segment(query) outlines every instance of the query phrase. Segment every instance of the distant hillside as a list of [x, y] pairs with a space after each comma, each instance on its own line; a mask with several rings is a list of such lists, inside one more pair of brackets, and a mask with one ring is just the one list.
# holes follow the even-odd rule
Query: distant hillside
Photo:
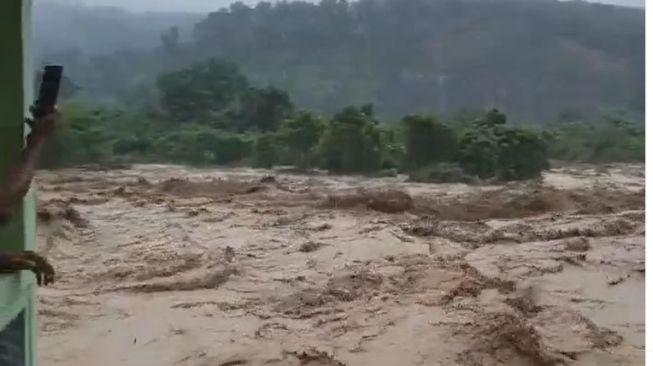
[[[105, 96], [122, 93], [140, 83], [151, 82], [161, 70], [174, 68], [210, 57], [225, 58], [239, 63], [253, 80], [261, 84], [272, 84], [288, 90], [299, 105], [329, 113], [349, 104], [372, 102], [381, 116], [394, 117], [413, 112], [451, 113], [464, 108], [498, 107], [517, 119], [535, 122], [548, 121], [563, 112], [593, 114], [610, 109], [621, 109], [644, 112], [644, 10], [578, 2], [559, 2], [551, 0], [369, 0], [348, 3], [341, 0], [324, 0], [318, 4], [304, 2], [262, 3], [254, 7], [238, 4], [206, 16], [196, 25], [189, 42], [170, 32], [163, 43], [155, 30], [192, 20], [192, 16], [172, 15], [165, 27], [165, 18], [148, 21], [145, 15], [128, 17], [119, 11], [108, 26], [94, 18], [76, 21], [77, 34], [84, 40], [79, 47], [89, 52], [116, 47], [137, 49], [149, 42], [153, 49], [141, 52], [125, 51], [80, 62], [73, 54], [59, 54], [59, 59], [72, 65], [73, 78], [90, 93]], [[41, 40], [52, 32], [45, 21], [36, 30]], [[145, 27], [149, 30], [133, 31], [131, 27]], [[45, 49], [42, 40], [36, 48]]]

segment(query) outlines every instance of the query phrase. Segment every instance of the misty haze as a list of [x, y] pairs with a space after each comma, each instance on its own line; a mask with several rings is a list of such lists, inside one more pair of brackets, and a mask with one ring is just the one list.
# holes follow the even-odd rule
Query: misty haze
[[84, 0], [33, 1], [33, 72], [51, 63], [65, 66], [58, 102], [64, 122], [45, 147], [36, 181], [39, 220], [36, 248], [54, 264], [57, 282], [39, 291], [39, 364], [49, 366], [116, 365], [213, 366], [257, 365], [352, 366], [374, 365], [551, 366], [640, 365], [644, 363], [645, 31], [644, 1], [615, 0], [610, 3], [544, 0], [337, 0], [268, 2]]

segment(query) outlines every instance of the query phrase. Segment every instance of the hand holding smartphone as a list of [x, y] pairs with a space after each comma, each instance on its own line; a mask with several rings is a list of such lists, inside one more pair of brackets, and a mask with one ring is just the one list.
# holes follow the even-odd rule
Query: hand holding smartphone
[[28, 119], [27, 122], [32, 129], [32, 136], [37, 137], [47, 137], [53, 132], [59, 119], [59, 114], [55, 108], [57, 101], [63, 69], [62, 65], [46, 65], [43, 70], [41, 83], [39, 88], [38, 97], [30, 109], [34, 119]]

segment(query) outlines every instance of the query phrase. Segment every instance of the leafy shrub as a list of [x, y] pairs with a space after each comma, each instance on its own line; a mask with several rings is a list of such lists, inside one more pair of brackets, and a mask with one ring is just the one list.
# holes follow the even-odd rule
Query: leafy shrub
[[274, 135], [268, 134], [262, 134], [256, 140], [253, 149], [253, 162], [255, 167], [270, 169], [278, 162], [278, 149], [277, 142]]
[[498, 142], [499, 150], [497, 161], [497, 175], [500, 179], [507, 180], [522, 180], [534, 178], [540, 175], [541, 171], [545, 170], [549, 168], [547, 147], [543, 139], [535, 132], [517, 128], [501, 129]]
[[319, 152], [322, 159], [322, 166], [331, 171], [339, 173], [363, 173], [377, 171], [382, 165], [382, 151], [381, 136], [377, 121], [373, 119], [373, 115], [370, 105], [362, 107], [349, 107], [334, 116], [328, 125], [327, 131], [322, 140]]
[[325, 129], [325, 124], [323, 120], [317, 116], [307, 111], [300, 111], [293, 116], [284, 120], [281, 124], [279, 131], [278, 130], [279, 139], [285, 148], [288, 155], [288, 160], [297, 167], [301, 169], [307, 168], [311, 163], [313, 150], [320, 140]]
[[482, 119], [478, 121], [470, 128], [465, 131], [460, 141], [460, 149], [458, 159], [465, 172], [486, 179], [496, 176], [505, 180], [520, 180], [538, 177], [542, 170], [548, 169], [548, 153], [545, 141], [541, 136], [534, 132], [519, 128], [505, 126], [506, 120], [505, 116], [496, 110], [492, 110]]
[[404, 132], [404, 139], [403, 143], [406, 151], [406, 164], [408, 169], [416, 169], [435, 162], [449, 161], [456, 155], [457, 142], [457, 138], [454, 130], [448, 126], [438, 121], [433, 117], [417, 115], [412, 115], [404, 118], [401, 122]]
[[131, 154], [144, 155], [148, 154], [153, 145], [152, 141], [148, 138], [132, 136], [128, 136], [126, 137], [122, 137], [115, 141], [113, 144], [112, 150], [114, 155], [127, 155]]
[[158, 157], [170, 161], [197, 165], [210, 164], [227, 164], [236, 162], [244, 159], [250, 155], [251, 149], [251, 141], [245, 136], [223, 131], [194, 126], [190, 126], [178, 131], [165, 134], [155, 141], [154, 148]]

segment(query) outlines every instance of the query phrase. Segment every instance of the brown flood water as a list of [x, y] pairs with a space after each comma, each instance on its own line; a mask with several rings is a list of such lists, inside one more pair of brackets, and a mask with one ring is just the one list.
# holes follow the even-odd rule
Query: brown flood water
[[512, 183], [504, 186], [435, 185], [404, 183], [396, 179], [287, 175], [254, 170], [200, 170], [171, 166], [151, 165], [111, 171], [69, 170], [41, 173], [38, 178], [40, 220], [37, 247], [51, 259], [58, 272], [58, 283], [40, 290], [39, 364], [46, 366], [108, 366], [361, 365], [641, 365], [644, 361], [644, 166], [564, 168], [548, 172], [541, 182]]

